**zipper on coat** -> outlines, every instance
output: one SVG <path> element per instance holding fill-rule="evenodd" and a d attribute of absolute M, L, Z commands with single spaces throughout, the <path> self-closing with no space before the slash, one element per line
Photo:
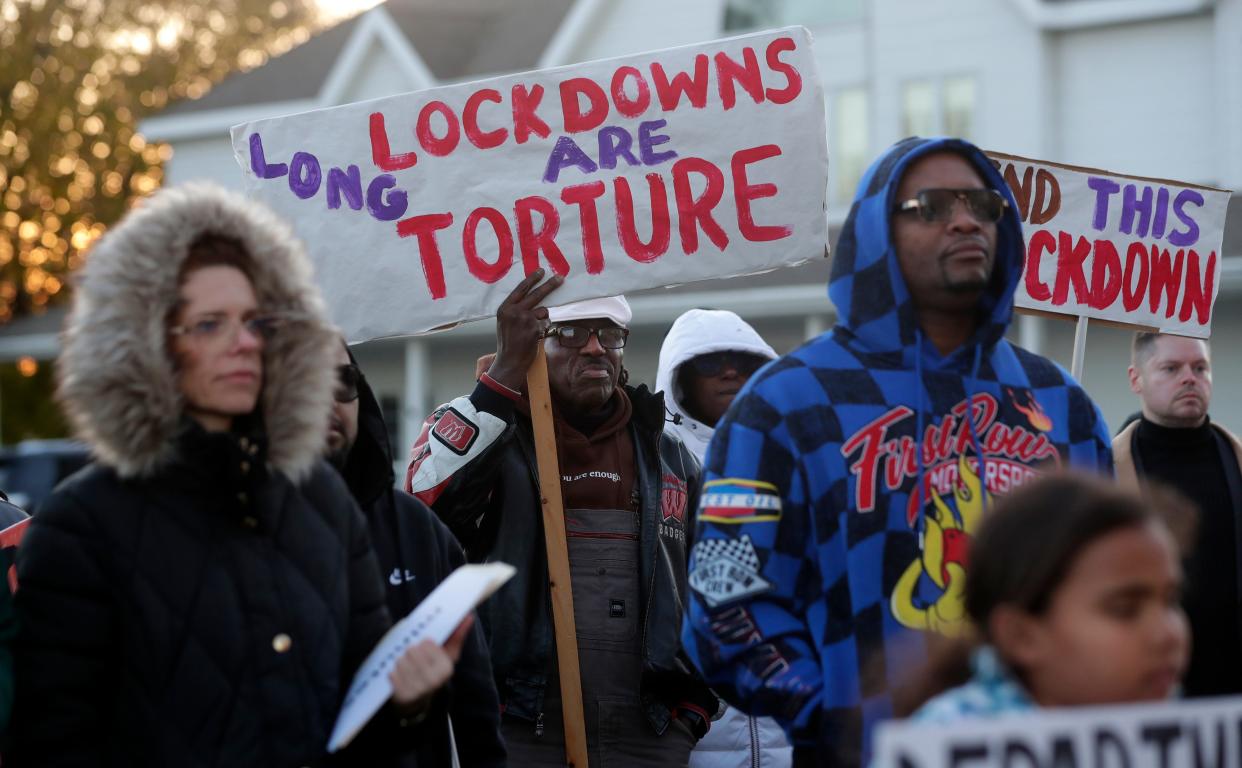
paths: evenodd
<path fill-rule="evenodd" d="M 544 731 L 544 713 L 540 712 L 537 716 L 535 727 L 535 734 L 537 738 L 542 738 Z"/>
<path fill-rule="evenodd" d="M 748 716 L 748 723 L 750 731 L 751 755 L 751 764 L 752 768 L 761 768 L 761 758 L 758 727 L 756 718 L 752 716 Z"/>

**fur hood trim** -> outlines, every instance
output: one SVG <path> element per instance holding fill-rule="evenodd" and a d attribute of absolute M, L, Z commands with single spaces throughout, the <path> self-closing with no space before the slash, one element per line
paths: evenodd
<path fill-rule="evenodd" d="M 335 381 L 333 347 L 339 342 L 329 322 L 302 244 L 283 221 L 254 201 L 210 184 L 192 184 L 160 191 L 144 201 L 99 241 L 76 278 L 73 306 L 66 322 L 58 368 L 58 393 L 70 421 L 100 462 L 113 468 L 123 477 L 149 477 L 171 461 L 184 410 L 167 344 L 166 319 L 179 298 L 178 273 L 193 241 L 210 232 L 242 242 L 252 261 L 253 287 L 262 310 L 290 318 L 263 348 L 264 382 L 260 403 L 270 465 L 296 482 L 306 477 L 324 447 Z"/>

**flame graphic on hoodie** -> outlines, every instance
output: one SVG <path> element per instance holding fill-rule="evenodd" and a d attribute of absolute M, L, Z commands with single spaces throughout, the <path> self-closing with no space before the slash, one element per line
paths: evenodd
<path fill-rule="evenodd" d="M 1006 389 L 1016 409 L 1025 415 L 1033 428 L 1043 432 L 1050 431 L 1053 427 L 1053 422 L 1043 409 L 1032 393 L 1027 392 L 1027 405 L 1022 404 L 1012 389 Z"/>
<path fill-rule="evenodd" d="M 964 585 L 969 543 L 982 515 L 986 498 L 991 499 L 977 474 L 962 454 L 958 460 L 958 481 L 953 495 L 956 505 L 957 515 L 934 488 L 930 485 L 931 509 L 924 512 L 925 530 L 920 542 L 921 556 L 911 563 L 899 579 L 890 598 L 890 607 L 895 618 L 905 626 L 952 636 L 960 635 L 965 629 Z M 917 594 L 925 576 L 940 590 L 940 594 L 929 604 Z"/>

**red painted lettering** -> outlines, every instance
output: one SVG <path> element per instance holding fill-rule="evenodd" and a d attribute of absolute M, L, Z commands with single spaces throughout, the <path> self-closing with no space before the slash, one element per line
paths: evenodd
<path fill-rule="evenodd" d="M 1133 242 L 1128 248 L 1125 269 L 1123 279 L 1123 306 L 1127 312 L 1132 312 L 1138 309 L 1147 293 L 1148 275 L 1148 259 L 1146 247 L 1140 242 Z M 1135 271 L 1137 267 L 1138 272 L 1137 283 L 1135 279 Z"/>
<path fill-rule="evenodd" d="M 587 274 L 599 274 L 604 269 L 604 259 L 599 231 L 597 207 L 595 201 L 605 193 L 605 185 L 603 181 L 596 181 L 567 187 L 561 193 L 562 202 L 578 205 L 582 234 L 582 241 Z"/>
<path fill-rule="evenodd" d="M 769 144 L 741 150 L 733 154 L 731 167 L 739 230 L 744 238 L 753 242 L 758 242 L 778 240 L 789 236 L 792 231 L 788 226 L 765 225 L 755 225 L 751 208 L 751 200 L 774 197 L 779 192 L 775 184 L 767 183 L 751 185 L 748 180 L 746 165 L 783 154 L 780 147 L 774 144 Z"/>
<path fill-rule="evenodd" d="M 1075 301 L 1079 304 L 1087 304 L 1089 291 L 1083 267 L 1084 261 L 1091 253 L 1091 243 L 1080 236 L 1076 245 L 1072 239 L 1072 234 L 1061 231 L 1059 237 L 1057 272 L 1052 299 L 1053 304 L 1059 306 L 1064 305 L 1068 298 L 1069 288 L 1072 282 L 1075 295 Z"/>
<path fill-rule="evenodd" d="M 460 127 L 456 116 L 446 104 L 440 101 L 431 101 L 422 107 L 416 122 L 416 134 L 423 149 L 433 156 L 445 156 L 452 152 L 460 141 Z M 441 115 L 446 123 L 446 131 L 443 137 L 435 136 L 431 126 L 431 116 L 437 113 Z"/>
<path fill-rule="evenodd" d="M 1151 278 L 1150 276 L 1149 311 L 1153 314 L 1157 312 L 1161 303 L 1160 293 L 1164 292 L 1167 301 L 1165 318 L 1173 317 L 1181 285 L 1184 257 L 1184 251 L 1179 248 L 1171 264 L 1169 251 L 1152 244 L 1150 250 Z"/>
<path fill-rule="evenodd" d="M 518 228 L 518 236 L 525 275 L 529 275 L 539 268 L 539 253 L 543 252 L 553 272 L 563 276 L 569 273 L 569 266 L 555 240 L 555 236 L 559 230 L 559 215 L 551 202 L 540 196 L 530 196 L 516 200 L 515 211 Z M 536 211 L 542 218 L 541 226 L 536 230 L 532 215 Z"/>
<path fill-rule="evenodd" d="M 480 280 L 488 284 L 495 283 L 506 275 L 512 266 L 514 249 L 512 232 L 506 219 L 499 210 L 489 207 L 480 207 L 471 212 L 465 223 L 463 233 L 463 248 L 466 265 L 470 273 Z M 477 245 L 477 229 L 481 220 L 486 220 L 491 226 L 497 241 L 498 249 L 496 261 L 491 264 L 479 256 Z"/>
<path fill-rule="evenodd" d="M 746 46 L 743 50 L 743 63 L 739 64 L 723 52 L 717 53 L 714 58 L 716 66 L 717 84 L 725 111 L 731 109 L 736 105 L 735 83 L 740 84 L 755 103 L 763 103 L 764 93 L 761 72 L 755 52 L 752 48 Z"/>
<path fill-rule="evenodd" d="M 397 234 L 403 238 L 412 236 L 416 237 L 424 276 L 433 300 L 443 299 L 446 294 L 446 288 L 443 267 L 435 232 L 446 228 L 453 223 L 453 215 L 448 213 L 415 216 L 404 219 L 397 223 Z"/>
<path fill-rule="evenodd" d="M 624 66 L 617 69 L 611 80 L 611 92 L 612 98 L 618 112 L 627 117 L 636 117 L 644 113 L 651 103 L 650 88 L 639 70 L 631 66 Z M 626 78 L 632 79 L 636 87 L 636 96 L 631 100 L 625 89 Z"/>
<path fill-rule="evenodd" d="M 608 98 L 602 88 L 595 82 L 587 78 L 571 78 L 560 83 L 560 94 L 564 128 L 569 134 L 592 130 L 600 126 L 607 117 L 609 110 Z M 587 98 L 589 106 L 586 112 L 582 111 L 581 98 L 584 94 Z"/>
<path fill-rule="evenodd" d="M 511 101 L 515 141 L 519 144 L 525 143 L 533 133 L 541 138 L 547 138 L 550 133 L 549 127 L 536 113 L 539 104 L 543 96 L 544 90 L 541 85 L 535 85 L 528 91 L 524 84 L 518 84 L 512 87 L 511 96 Z"/>
<path fill-rule="evenodd" d="M 796 43 L 792 38 L 782 37 L 770 42 L 766 50 L 766 61 L 769 69 L 785 76 L 787 85 L 781 89 L 768 88 L 765 92 L 767 99 L 774 104 L 784 104 L 793 100 L 800 94 L 802 87 L 802 79 L 795 67 L 780 60 L 778 55 L 782 52 L 796 50 Z"/>
<path fill-rule="evenodd" d="M 1199 273 L 1199 257 L 1196 250 L 1190 249 L 1187 262 L 1186 287 L 1180 312 L 1178 316 L 1180 321 L 1185 322 L 1194 314 L 1198 323 L 1206 325 L 1209 321 L 1213 296 L 1216 265 L 1216 252 L 1212 251 L 1208 258 L 1202 282 Z"/>
<path fill-rule="evenodd" d="M 1032 298 L 1038 301 L 1046 301 L 1051 298 L 1052 294 L 1046 283 L 1041 281 L 1039 273 L 1040 262 L 1043 251 L 1054 252 L 1056 248 L 1056 239 L 1051 232 L 1044 230 L 1038 230 L 1030 237 L 1024 278 L 1027 292 Z"/>
<path fill-rule="evenodd" d="M 472 144 L 480 149 L 488 149 L 496 147 L 504 143 L 508 136 L 508 130 L 504 127 L 485 132 L 481 130 L 478 124 L 478 111 L 483 102 L 502 103 L 502 98 L 499 92 L 493 89 L 485 88 L 471 94 L 465 104 L 462 115 L 462 122 L 467 138 Z"/>
<path fill-rule="evenodd" d="M 724 189 L 724 175 L 712 162 L 699 158 L 692 157 L 678 160 L 672 168 L 674 192 L 679 220 L 679 228 L 683 250 L 687 255 L 698 251 L 698 231 L 700 227 L 718 249 L 723 252 L 728 244 L 728 236 L 712 216 L 712 211 L 721 199 Z M 690 176 L 691 172 L 700 175 L 705 181 L 705 187 L 700 197 L 694 198 Z"/>
<path fill-rule="evenodd" d="M 1091 285 L 1089 296 L 1090 306 L 1099 309 L 1107 308 L 1115 301 L 1121 290 L 1122 271 L 1119 254 L 1111 241 L 1105 240 L 1095 240 Z"/>
<path fill-rule="evenodd" d="M 671 235 L 671 228 L 666 190 L 662 176 L 658 172 L 645 175 L 648 183 L 652 221 L 652 231 L 650 239 L 644 243 L 637 233 L 632 196 L 628 181 L 624 176 L 614 178 L 614 193 L 616 200 L 616 215 L 619 238 L 627 256 L 640 263 L 652 262 L 667 251 Z"/>
<path fill-rule="evenodd" d="M 392 154 L 388 137 L 386 131 L 384 114 L 376 112 L 369 116 L 369 131 L 372 150 L 373 163 L 382 170 L 389 172 L 406 169 L 416 164 L 418 158 L 414 152 L 403 153 L 396 155 Z"/>
<path fill-rule="evenodd" d="M 666 112 L 676 110 L 684 93 L 692 107 L 700 109 L 706 105 L 707 97 L 708 73 L 709 60 L 706 54 L 699 54 L 695 56 L 693 76 L 683 72 L 677 72 L 670 82 L 661 64 L 655 62 L 651 64 L 652 80 L 662 109 Z"/>

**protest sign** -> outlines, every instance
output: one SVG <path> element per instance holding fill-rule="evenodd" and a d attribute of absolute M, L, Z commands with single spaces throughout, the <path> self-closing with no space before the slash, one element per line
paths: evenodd
<path fill-rule="evenodd" d="M 808 31 L 796 27 L 702 44 L 428 90 L 234 126 L 232 146 L 250 193 L 290 221 L 309 249 L 334 319 L 351 341 L 423 332 L 462 321 L 490 316 L 517 282 L 541 266 L 567 278 L 555 295 L 558 303 L 654 287 L 761 272 L 827 255 L 825 107 Z"/>
<path fill-rule="evenodd" d="M 1139 177 L 1024 158 L 1000 153 L 988 153 L 1015 195 L 1024 228 L 1027 264 L 1015 298 L 1016 307 L 1102 320 L 1204 339 L 1210 335 L 1212 308 L 1221 283 L 1222 246 L 1229 191 L 1165 180 Z"/>
<path fill-rule="evenodd" d="M 442 645 L 473 609 L 498 589 L 514 575 L 515 569 L 508 564 L 495 562 L 482 565 L 464 565 L 454 571 L 440 584 L 408 615 L 389 630 L 357 671 L 339 713 L 328 747 L 331 753 L 347 745 L 393 693 L 388 674 L 406 649 L 427 638 Z"/>
<path fill-rule="evenodd" d="M 903 721 L 884 723 L 877 730 L 873 765 L 885 768 L 1174 768 L 1211 768 L 1242 765 L 1242 696 L 1137 705 L 1036 710 L 993 718 L 968 719 L 946 725 Z"/>

